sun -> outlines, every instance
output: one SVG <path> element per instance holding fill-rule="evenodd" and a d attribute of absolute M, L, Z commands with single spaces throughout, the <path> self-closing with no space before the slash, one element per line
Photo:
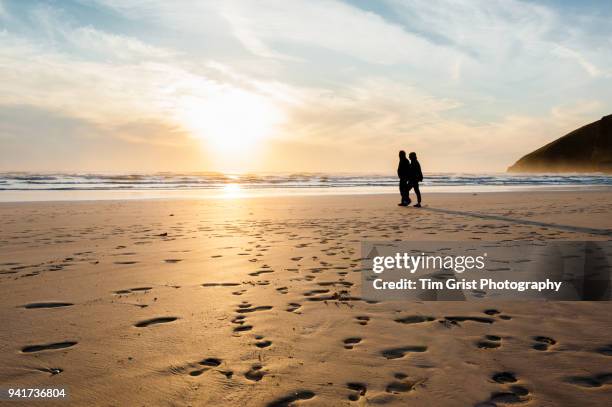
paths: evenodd
<path fill-rule="evenodd" d="M 283 116 L 280 110 L 271 102 L 263 96 L 240 89 L 232 88 L 219 90 L 209 97 L 205 98 L 191 96 L 183 99 L 180 111 L 180 119 L 193 136 L 202 140 L 207 146 L 216 150 L 227 151 L 241 151 L 253 147 L 272 134 L 276 126 L 282 122 Z"/>

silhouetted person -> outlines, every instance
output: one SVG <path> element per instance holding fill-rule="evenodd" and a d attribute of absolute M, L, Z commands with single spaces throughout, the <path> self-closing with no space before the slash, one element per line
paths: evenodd
<path fill-rule="evenodd" d="M 403 150 L 399 152 L 399 163 L 398 167 L 397 172 L 399 179 L 399 188 L 401 196 L 401 202 L 398 206 L 407 206 L 411 203 L 409 196 L 409 184 L 410 180 L 411 166 L 409 161 L 406 157 L 406 154 Z"/>
<path fill-rule="evenodd" d="M 423 176 L 420 165 L 415 152 L 411 152 L 409 155 L 410 161 L 409 181 L 408 188 L 406 193 L 407 197 L 411 188 L 413 188 L 417 197 L 417 204 L 414 205 L 414 207 L 421 207 L 421 195 L 419 187 L 419 182 L 423 182 Z M 408 203 L 411 201 L 408 197 Z"/>

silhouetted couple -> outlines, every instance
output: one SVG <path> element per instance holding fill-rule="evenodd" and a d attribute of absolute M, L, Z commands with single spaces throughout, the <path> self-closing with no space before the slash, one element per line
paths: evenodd
<path fill-rule="evenodd" d="M 398 206 L 408 206 L 411 202 L 409 195 L 409 191 L 413 188 L 417 198 L 417 203 L 413 207 L 421 207 L 421 195 L 418 183 L 423 181 L 423 176 L 420 165 L 417 159 L 416 153 L 412 152 L 409 155 L 410 161 L 406 158 L 406 154 L 403 150 L 399 152 L 399 164 L 397 172 L 400 180 L 399 182 L 399 186 L 401 197 L 401 202 Z"/>

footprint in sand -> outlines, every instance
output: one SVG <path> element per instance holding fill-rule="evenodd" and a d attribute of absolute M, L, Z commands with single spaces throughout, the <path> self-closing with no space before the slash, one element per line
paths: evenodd
<path fill-rule="evenodd" d="M 430 316 L 412 315 L 396 319 L 394 321 L 399 323 L 406 324 L 412 324 L 428 322 L 436 320 L 435 319 L 435 318 Z"/>
<path fill-rule="evenodd" d="M 146 320 L 141 321 L 135 324 L 134 326 L 140 328 L 144 327 L 148 327 L 154 325 L 167 323 L 175 321 L 179 318 L 177 317 L 156 317 L 158 318 L 154 318 Z"/>
<path fill-rule="evenodd" d="M 393 376 L 398 380 L 393 381 L 386 386 L 386 392 L 394 394 L 402 393 L 411 391 L 415 389 L 417 385 L 423 384 L 427 379 L 412 380 L 407 380 L 407 375 L 403 373 L 397 373 Z"/>
<path fill-rule="evenodd" d="M 153 287 L 135 287 L 137 288 L 132 288 L 120 290 L 115 291 L 114 294 L 117 295 L 125 295 L 140 292 L 145 292 L 145 293 L 153 289 Z"/>
<path fill-rule="evenodd" d="M 524 403 L 528 401 L 529 390 L 524 387 L 516 385 L 512 385 L 507 391 L 496 392 L 492 394 L 489 401 L 495 405 L 500 404 L 513 404 Z"/>
<path fill-rule="evenodd" d="M 199 364 L 204 366 L 215 367 L 219 366 L 222 362 L 222 360 L 217 358 L 205 358 L 199 362 Z"/>
<path fill-rule="evenodd" d="M 362 340 L 362 338 L 356 337 L 350 337 L 343 340 L 344 346 L 344 348 L 349 350 L 354 348 L 355 345 L 359 344 Z"/>
<path fill-rule="evenodd" d="M 460 316 L 446 316 L 445 319 L 447 321 L 458 324 L 460 322 L 464 322 L 468 321 L 480 323 L 485 323 L 490 324 L 494 323 L 494 319 L 485 317 Z"/>
<path fill-rule="evenodd" d="M 288 292 L 288 287 L 284 286 L 286 287 L 280 287 L 276 289 L 276 291 L 282 294 L 287 294 Z"/>
<path fill-rule="evenodd" d="M 305 400 L 309 400 L 315 397 L 315 393 L 309 390 L 298 390 L 288 395 L 275 400 L 267 404 L 267 407 L 288 407 L 293 406 L 295 402 Z"/>
<path fill-rule="evenodd" d="M 532 344 L 532 348 L 539 351 L 546 351 L 548 350 L 550 346 L 554 345 L 558 342 L 552 338 L 544 336 L 537 336 L 533 337 L 533 339 L 536 343 Z"/>
<path fill-rule="evenodd" d="M 239 286 L 240 284 L 241 283 L 236 283 L 230 282 L 218 283 L 214 282 L 212 283 L 204 283 L 200 285 L 203 287 L 222 287 Z"/>
<path fill-rule="evenodd" d="M 177 263 L 182 261 L 182 259 L 165 259 L 164 262 L 166 263 L 170 263 L 172 264 Z"/>
<path fill-rule="evenodd" d="M 352 391 L 352 392 L 353 393 L 349 394 L 348 399 L 352 401 L 356 401 L 366 394 L 367 390 L 367 388 L 366 384 L 357 382 L 350 382 L 346 384 L 348 389 Z"/>
<path fill-rule="evenodd" d="M 427 351 L 427 346 L 404 346 L 406 347 L 394 348 L 381 351 L 382 356 L 388 359 L 398 359 L 404 357 L 408 353 L 416 352 L 419 353 Z"/>
<path fill-rule="evenodd" d="M 353 283 L 345 281 L 324 281 L 326 282 L 321 282 L 317 283 L 317 285 L 325 287 L 326 286 L 331 286 L 336 287 L 341 286 L 346 287 L 350 287 L 354 285 Z"/>
<path fill-rule="evenodd" d="M 391 393 L 396 393 L 407 392 L 413 389 L 413 387 L 411 383 L 395 381 L 390 383 L 386 386 L 386 392 Z"/>
<path fill-rule="evenodd" d="M 236 333 L 242 332 L 249 331 L 253 329 L 253 326 L 251 325 L 241 325 L 236 327 L 232 330 Z"/>
<path fill-rule="evenodd" d="M 314 295 L 319 294 L 329 293 L 330 290 L 326 289 L 314 289 L 316 290 L 311 290 L 304 293 L 302 294 L 306 297 L 310 297 Z"/>
<path fill-rule="evenodd" d="M 505 320 L 510 320 L 512 319 L 511 316 L 506 315 L 502 315 L 497 309 L 487 309 L 482 312 L 484 313 L 491 316 L 495 316 L 497 315 L 500 319 Z"/>
<path fill-rule="evenodd" d="M 205 372 L 211 369 L 211 368 L 219 366 L 222 362 L 221 359 L 215 358 L 206 358 L 197 363 L 200 365 L 205 367 L 201 369 L 192 370 L 194 371 L 189 372 L 189 375 L 195 377 L 199 376 Z"/>
<path fill-rule="evenodd" d="M 255 346 L 259 348 L 266 348 L 272 345 L 272 342 L 268 340 L 262 340 L 255 342 Z"/>
<path fill-rule="evenodd" d="M 263 269 L 253 272 L 249 273 L 250 276 L 258 276 L 262 274 L 271 273 L 275 272 L 272 270 L 267 269 Z"/>
<path fill-rule="evenodd" d="M 494 335 L 486 335 L 483 339 L 477 342 L 477 347 L 481 349 L 491 349 L 498 348 L 501 346 L 501 342 L 502 338 L 500 336 Z"/>
<path fill-rule="evenodd" d="M 588 388 L 598 388 L 608 384 L 612 384 L 612 373 L 604 373 L 591 376 L 576 376 L 568 377 L 565 381 L 576 386 Z"/>
<path fill-rule="evenodd" d="M 496 406 L 499 404 L 517 404 L 529 402 L 529 397 L 530 391 L 524 386 L 513 384 L 519 382 L 515 374 L 510 372 L 505 371 L 503 372 L 494 373 L 491 377 L 492 381 L 506 387 L 504 390 L 492 393 L 488 401 L 479 403 L 474 407 L 491 407 Z"/>
<path fill-rule="evenodd" d="M 502 384 L 513 383 L 517 382 L 517 379 L 514 373 L 505 371 L 503 372 L 499 372 L 492 375 L 492 380 L 497 383 Z"/>
<path fill-rule="evenodd" d="M 245 323 L 246 316 L 244 315 L 237 315 L 231 322 L 235 324 L 242 325 Z"/>
<path fill-rule="evenodd" d="M 259 364 L 256 364 L 252 365 L 251 369 L 245 373 L 245 378 L 252 381 L 259 381 L 263 378 L 266 373 L 261 370 L 263 366 Z"/>
<path fill-rule="evenodd" d="M 63 302 L 42 302 L 40 303 L 32 303 L 24 305 L 23 308 L 28 309 L 54 308 L 63 307 L 67 307 L 75 305 L 73 303 Z"/>
<path fill-rule="evenodd" d="M 287 312 L 294 312 L 300 308 L 301 308 L 301 304 L 297 303 L 289 303 L 287 308 L 286 309 Z"/>
<path fill-rule="evenodd" d="M 32 345 L 23 347 L 21 350 L 22 353 L 34 353 L 48 350 L 52 350 L 63 349 L 71 347 L 79 343 L 75 341 L 63 341 L 65 342 L 50 343 L 46 344 Z"/>
<path fill-rule="evenodd" d="M 366 316 L 356 316 L 355 318 L 358 324 L 363 326 L 367 325 L 370 320 L 370 317 Z"/>
<path fill-rule="evenodd" d="M 248 304 L 242 304 L 238 305 L 238 309 L 235 310 L 235 312 L 240 313 L 249 313 L 253 312 L 269 310 L 273 308 L 272 306 L 257 306 L 253 307 L 252 305 L 247 303 Z"/>

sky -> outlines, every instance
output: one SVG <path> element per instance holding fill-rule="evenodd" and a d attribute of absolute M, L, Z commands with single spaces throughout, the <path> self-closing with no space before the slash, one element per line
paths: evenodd
<path fill-rule="evenodd" d="M 88 0 L 60 1 L 0 0 L 0 171 L 135 172 L 175 171 L 280 172 L 394 172 L 398 150 L 416 151 L 425 172 L 503 172 L 521 156 L 612 111 L 612 1 L 429 0 L 269 0 L 245 1 Z"/>

